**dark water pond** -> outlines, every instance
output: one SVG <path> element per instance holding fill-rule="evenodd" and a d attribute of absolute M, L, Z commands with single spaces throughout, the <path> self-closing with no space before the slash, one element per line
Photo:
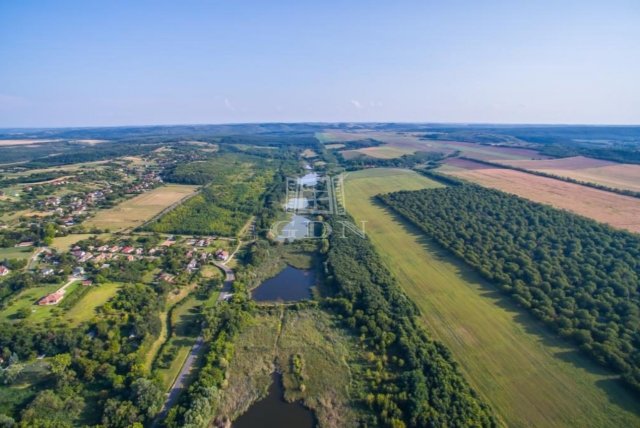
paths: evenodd
<path fill-rule="evenodd" d="M 268 396 L 252 405 L 247 412 L 242 415 L 232 424 L 233 428 L 310 428 L 314 427 L 314 418 L 312 412 L 299 403 L 287 403 L 284 399 L 284 393 L 281 376 L 275 372 L 272 376 L 272 383 L 269 389 Z"/>
<path fill-rule="evenodd" d="M 257 301 L 283 301 L 287 302 L 307 299 L 311 297 L 311 288 L 315 283 L 315 277 L 312 271 L 300 269 L 288 266 L 274 277 L 265 281 L 252 292 L 252 297 Z"/>

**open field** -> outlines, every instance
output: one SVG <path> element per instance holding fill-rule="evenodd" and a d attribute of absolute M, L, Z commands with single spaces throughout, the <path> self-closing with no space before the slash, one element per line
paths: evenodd
<path fill-rule="evenodd" d="M 58 139 L 0 139 L 0 147 L 11 146 L 18 146 L 27 145 L 42 144 L 51 142 L 62 141 Z"/>
<path fill-rule="evenodd" d="M 330 143 L 338 143 L 351 141 L 364 140 L 370 138 L 361 132 L 353 132 L 337 131 L 331 130 L 333 131 L 319 132 L 315 134 L 316 138 L 321 142 L 325 144 Z"/>
<path fill-rule="evenodd" d="M 21 320 L 16 316 L 23 308 L 28 308 L 32 311 L 26 319 L 28 322 L 36 324 L 48 324 L 53 320 L 65 321 L 69 320 L 65 311 L 60 305 L 81 287 L 80 281 L 75 281 L 66 288 L 65 296 L 61 303 L 57 305 L 51 305 L 41 306 L 36 303 L 43 297 L 61 288 L 62 284 L 48 285 L 33 287 L 20 291 L 17 296 L 11 299 L 7 306 L 0 313 L 0 320 L 6 320 L 15 322 Z M 75 309 L 80 302 L 77 302 L 71 310 Z"/>
<path fill-rule="evenodd" d="M 30 257 L 34 251 L 34 247 L 10 247 L 6 248 L 0 248 L 0 260 L 9 259 L 25 259 Z"/>
<path fill-rule="evenodd" d="M 420 138 L 421 133 L 368 132 L 355 134 L 365 138 L 371 138 L 386 143 L 385 145 L 374 147 L 342 151 L 343 156 L 348 159 L 362 155 L 378 158 L 392 158 L 419 151 L 428 152 L 440 152 L 448 154 L 460 151 L 464 156 L 484 160 L 544 159 L 548 158 L 531 149 L 483 145 L 456 141 L 434 140 L 425 140 Z"/>
<path fill-rule="evenodd" d="M 53 242 L 50 246 L 60 252 L 68 251 L 74 244 L 82 240 L 88 239 L 90 237 L 95 235 L 93 234 L 72 234 L 62 237 L 58 237 L 54 238 Z"/>
<path fill-rule="evenodd" d="M 197 314 L 202 306 L 208 306 L 216 302 L 219 293 L 213 290 L 208 297 L 198 296 L 194 294 L 195 285 L 190 285 L 183 288 L 176 294 L 170 294 L 166 303 L 167 311 L 160 314 L 162 323 L 166 326 L 167 314 L 170 313 L 171 335 L 166 341 L 168 332 L 164 326 L 159 339 L 164 338 L 163 342 L 155 343 L 152 347 L 153 357 L 162 344 L 162 352 L 166 353 L 168 349 L 172 351 L 167 354 L 172 356 L 170 363 L 166 367 L 158 368 L 157 372 L 164 386 L 168 390 L 179 374 L 200 332 L 200 327 L 197 323 Z"/>
<path fill-rule="evenodd" d="M 542 426 L 546 427 L 579 426 L 619 427 L 640 425 L 640 407 L 636 398 L 616 380 L 616 376 L 605 371 L 545 330 L 535 320 L 528 316 L 461 262 L 453 258 L 415 228 L 372 200 L 373 195 L 395 191 L 434 187 L 440 185 L 407 170 L 372 169 L 349 174 L 346 181 L 347 210 L 359 221 L 365 220 L 367 234 L 405 291 L 421 310 L 422 318 L 430 335 L 443 342 L 451 351 L 467 379 L 507 425 L 515 427 Z"/>
<path fill-rule="evenodd" d="M 579 156 L 566 158 L 542 160 L 523 160 L 501 161 L 504 164 L 526 169 L 543 172 L 586 182 L 595 183 L 613 188 L 640 191 L 640 165 L 634 164 L 624 164 Z"/>
<path fill-rule="evenodd" d="M 217 413 L 234 419 L 265 394 L 271 381 L 271 373 L 277 368 L 282 372 L 286 400 L 291 401 L 303 400 L 306 406 L 313 409 L 320 427 L 354 427 L 354 410 L 350 407 L 349 388 L 352 379 L 347 360 L 354 347 L 351 339 L 335 328 L 333 320 L 325 313 L 317 309 L 293 310 L 280 308 L 270 313 L 259 312 L 235 341 L 235 352 L 228 371 L 228 386 L 224 389 Z M 298 355 L 302 363 L 302 373 L 304 389 L 294 373 L 292 361 L 294 355 Z"/>
<path fill-rule="evenodd" d="M 546 204 L 575 213 L 618 228 L 640 233 L 640 200 L 636 198 L 617 194 L 551 178 L 537 176 L 523 172 L 507 169 L 498 168 L 460 159 L 451 159 L 437 171 L 474 182 L 483 186 L 494 188 L 538 202 Z"/>
<path fill-rule="evenodd" d="M 137 227 L 161 212 L 165 209 L 194 193 L 198 187 L 189 185 L 169 184 L 144 193 L 125 201 L 113 208 L 99 211 L 96 216 L 86 221 L 84 225 L 88 228 L 108 229 L 112 231 L 127 229 Z"/>
<path fill-rule="evenodd" d="M 121 284 L 115 283 L 108 283 L 104 284 L 91 286 L 89 291 L 65 313 L 65 317 L 72 326 L 74 326 L 91 319 L 96 315 L 96 310 L 103 305 L 110 299 L 115 296 L 122 286 Z"/>

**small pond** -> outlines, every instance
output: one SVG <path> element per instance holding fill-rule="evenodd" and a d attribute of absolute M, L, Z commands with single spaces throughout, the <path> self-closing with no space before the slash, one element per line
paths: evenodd
<path fill-rule="evenodd" d="M 313 235 L 309 233 L 309 224 L 310 220 L 306 217 L 294 214 L 291 219 L 280 231 L 276 239 L 279 241 L 286 241 L 284 240 L 293 241 L 299 239 L 307 238 Z"/>
<path fill-rule="evenodd" d="M 269 388 L 268 396 L 252 405 L 247 412 L 242 415 L 232 424 L 233 428 L 310 428 L 314 427 L 314 417 L 312 412 L 299 403 L 289 403 L 284 400 L 284 391 L 282 383 L 282 375 L 275 373 L 272 376 L 272 383 Z"/>
<path fill-rule="evenodd" d="M 289 302 L 307 299 L 311 297 L 311 287 L 315 285 L 315 276 L 311 270 L 298 269 L 291 266 L 288 266 L 277 275 L 265 281 L 252 291 L 252 298 L 257 301 L 282 301 Z"/>
<path fill-rule="evenodd" d="M 317 173 L 313 172 L 305 175 L 304 176 L 297 179 L 297 183 L 302 186 L 309 187 L 313 187 L 317 185 L 319 176 Z"/>

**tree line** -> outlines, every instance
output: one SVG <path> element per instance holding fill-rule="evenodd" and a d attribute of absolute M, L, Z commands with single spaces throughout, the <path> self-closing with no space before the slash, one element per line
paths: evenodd
<path fill-rule="evenodd" d="M 640 236 L 611 228 L 591 220 L 495 190 L 467 184 L 458 186 L 417 191 L 405 191 L 379 196 L 380 200 L 434 238 L 444 247 L 466 262 L 561 336 L 572 341 L 598 362 L 620 373 L 629 384 L 640 390 Z"/>
<path fill-rule="evenodd" d="M 510 169 L 530 174 L 559 180 L 567 182 L 610 192 L 626 196 L 630 196 L 640 198 L 640 192 L 627 189 L 616 188 L 588 181 L 584 181 L 565 176 L 559 175 L 537 170 L 523 168 L 511 165 L 488 161 L 464 157 L 459 157 L 462 159 L 504 169 Z"/>
<path fill-rule="evenodd" d="M 372 365 L 367 371 L 367 393 L 360 400 L 374 412 L 373 419 L 365 421 L 366 426 L 418 427 L 423 426 L 495 426 L 496 422 L 490 409 L 477 395 L 465 381 L 446 347 L 430 338 L 417 322 L 418 309 L 402 291 L 375 251 L 370 241 L 346 232 L 346 239 L 339 232 L 329 236 L 329 246 L 326 259 L 327 281 L 335 293 L 334 297 L 327 298 L 326 303 L 343 318 L 345 325 L 360 335 L 360 340 L 370 352 Z M 332 218 L 330 223 L 334 231 L 343 230 L 338 221 L 347 218 Z"/>

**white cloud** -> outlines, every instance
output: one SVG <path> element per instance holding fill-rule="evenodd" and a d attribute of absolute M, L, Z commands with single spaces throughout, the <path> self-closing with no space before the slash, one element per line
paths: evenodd
<path fill-rule="evenodd" d="M 351 104 L 357 109 L 362 109 L 363 107 L 361 103 L 357 100 L 350 100 Z"/>

